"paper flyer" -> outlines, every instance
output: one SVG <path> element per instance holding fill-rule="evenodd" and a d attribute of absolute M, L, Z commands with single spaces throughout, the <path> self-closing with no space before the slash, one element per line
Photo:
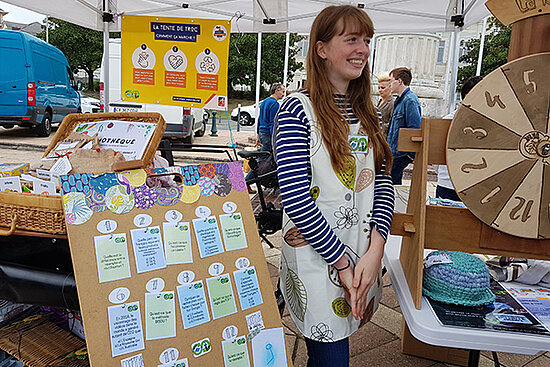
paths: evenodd
<path fill-rule="evenodd" d="M 134 302 L 108 307 L 108 316 L 112 355 L 114 357 L 144 349 L 143 329 L 141 319 L 141 314 L 138 301 Z"/>
<path fill-rule="evenodd" d="M 95 250 L 98 273 L 100 283 L 118 280 L 131 277 L 130 272 L 128 250 L 127 248 L 126 233 L 117 234 L 98 236 L 94 237 Z"/>
<path fill-rule="evenodd" d="M 233 273 L 238 294 L 242 310 L 245 310 L 263 303 L 260 289 L 256 271 L 255 267 L 251 267 L 246 269 L 234 271 Z"/>
<path fill-rule="evenodd" d="M 166 260 L 167 265 L 193 263 L 191 244 L 191 238 L 190 223 L 188 222 L 172 223 L 163 222 L 163 230 Z"/>
<path fill-rule="evenodd" d="M 198 281 L 190 284 L 186 284 L 176 287 L 177 291 L 180 309 L 183 321 L 184 329 L 187 329 L 210 321 L 210 316 L 207 307 L 206 298 L 204 288 L 202 281 Z"/>
<path fill-rule="evenodd" d="M 241 249 L 247 247 L 246 239 L 242 217 L 240 213 L 233 213 L 231 214 L 220 215 L 220 222 L 226 251 Z"/>
<path fill-rule="evenodd" d="M 282 367 L 288 367 L 285 345 L 284 334 L 282 326 L 277 328 L 264 329 L 256 336 L 252 339 L 252 343 L 253 365 L 256 366 Z"/>
<path fill-rule="evenodd" d="M 249 355 L 248 354 L 247 341 L 245 336 L 241 336 L 232 341 L 222 341 L 222 347 L 225 367 L 250 367 Z"/>
<path fill-rule="evenodd" d="M 176 336 L 175 305 L 174 291 L 168 291 L 170 292 L 150 293 L 145 293 L 145 320 L 146 340 L 151 340 L 174 337 Z"/>
<path fill-rule="evenodd" d="M 237 312 L 233 291 L 229 274 L 224 274 L 217 277 L 207 279 L 207 284 L 208 292 L 213 319 L 217 319 Z"/>
<path fill-rule="evenodd" d="M 200 256 L 202 258 L 219 254 L 223 252 L 223 246 L 217 220 L 215 216 L 209 216 L 211 217 L 193 219 L 193 225 L 199 249 Z"/>
<path fill-rule="evenodd" d="M 139 273 L 165 268 L 166 268 L 166 263 L 162 243 L 159 226 L 130 230 L 131 234 L 135 258 L 137 271 Z"/>

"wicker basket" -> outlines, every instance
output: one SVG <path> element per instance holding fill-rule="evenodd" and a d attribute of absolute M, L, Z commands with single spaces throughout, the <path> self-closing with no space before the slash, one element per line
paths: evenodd
<path fill-rule="evenodd" d="M 65 218 L 63 211 L 63 206 L 61 198 L 57 196 L 50 196 L 24 193 L 4 192 L 0 192 L 0 227 L 6 227 L 10 229 L 6 230 L 2 229 L 0 235 L 11 235 L 17 230 L 56 234 L 66 234 Z"/>
<path fill-rule="evenodd" d="M 54 149 L 58 142 L 63 140 L 72 132 L 78 124 L 89 122 L 112 120 L 152 123 L 156 123 L 157 125 L 145 151 L 142 158 L 138 160 L 126 161 L 117 163 L 113 166 L 115 171 L 120 171 L 148 167 L 153 161 L 154 156 L 162 138 L 166 128 L 166 122 L 160 113 L 152 112 L 120 112 L 116 113 L 70 114 L 66 116 L 61 124 L 52 140 L 48 146 L 43 157 L 45 157 Z"/>

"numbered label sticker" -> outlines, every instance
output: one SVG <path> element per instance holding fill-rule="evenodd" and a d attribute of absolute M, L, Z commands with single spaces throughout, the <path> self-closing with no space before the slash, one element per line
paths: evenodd
<path fill-rule="evenodd" d="M 214 263 L 210 265 L 209 270 L 209 274 L 212 276 L 217 276 L 223 273 L 224 269 L 224 265 L 221 263 Z"/>
<path fill-rule="evenodd" d="M 120 287 L 115 289 L 109 294 L 109 301 L 114 304 L 118 304 L 126 302 L 130 296 L 130 292 L 128 288 L 124 287 Z"/>
<path fill-rule="evenodd" d="M 211 214 L 211 209 L 205 206 L 200 206 L 195 209 L 195 213 L 198 218 L 206 218 L 210 216 Z"/>
<path fill-rule="evenodd" d="M 193 271 L 189 270 L 185 270 L 185 271 L 180 272 L 177 278 L 178 283 L 182 284 L 187 284 L 193 282 L 195 278 L 195 275 Z"/>
<path fill-rule="evenodd" d="M 232 202 L 229 201 L 224 203 L 222 208 L 225 213 L 229 214 L 234 213 L 237 209 L 237 205 L 233 202 Z"/>
<path fill-rule="evenodd" d="M 244 257 L 241 257 L 237 259 L 235 263 L 236 268 L 240 270 L 248 268 L 250 266 L 250 262 L 248 258 Z"/>
<path fill-rule="evenodd" d="M 170 210 L 166 212 L 165 217 L 166 221 L 170 223 L 177 223 L 181 221 L 183 217 L 182 213 L 176 210 Z"/>
<path fill-rule="evenodd" d="M 164 365 L 167 364 L 171 364 L 169 363 L 174 362 L 178 359 L 179 355 L 179 352 L 177 348 L 171 347 L 172 348 L 168 348 L 161 353 L 159 357 L 160 362 Z"/>
<path fill-rule="evenodd" d="M 146 214 L 138 214 L 140 215 L 136 215 L 134 219 L 134 225 L 138 227 L 148 227 L 152 222 L 152 218 L 150 215 Z"/>
<path fill-rule="evenodd" d="M 117 222 L 113 220 L 107 219 L 108 220 L 103 220 L 98 223 L 97 226 L 97 230 L 102 233 L 105 234 L 110 233 L 116 230 L 117 226 Z"/>
<path fill-rule="evenodd" d="M 164 289 L 165 285 L 165 281 L 161 278 L 153 278 L 146 283 L 146 290 L 150 293 L 158 293 L 162 291 Z"/>
<path fill-rule="evenodd" d="M 235 340 L 238 335 L 238 328 L 234 325 L 230 325 L 223 330 L 222 335 L 223 339 L 226 340 Z"/>

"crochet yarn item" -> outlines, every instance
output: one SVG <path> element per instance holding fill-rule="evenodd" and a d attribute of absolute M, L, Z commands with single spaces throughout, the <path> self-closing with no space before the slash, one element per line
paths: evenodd
<path fill-rule="evenodd" d="M 495 296 L 490 289 L 490 277 L 488 269 L 482 260 L 464 252 L 454 251 L 434 251 L 427 256 L 426 259 L 447 253 L 453 263 L 443 263 L 433 265 L 423 270 L 423 295 L 440 302 L 466 306 L 478 306 L 490 304 L 494 302 Z"/>

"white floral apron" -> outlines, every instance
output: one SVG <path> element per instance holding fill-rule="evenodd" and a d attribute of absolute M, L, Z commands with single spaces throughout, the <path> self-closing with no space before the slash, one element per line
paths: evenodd
<path fill-rule="evenodd" d="M 305 240 L 285 212 L 283 218 L 283 233 L 280 284 L 287 307 L 297 327 L 305 337 L 321 342 L 334 342 L 348 337 L 372 317 L 377 308 L 382 294 L 381 268 L 377 280 L 368 293 L 366 309 L 363 320 L 355 320 L 351 312 L 351 307 L 346 299 L 344 290 L 340 283 L 337 271 L 324 260 Z M 329 154 L 322 139 L 320 131 L 317 127 L 315 115 L 309 98 L 299 92 L 292 95 L 298 98 L 302 103 L 310 125 L 310 158 L 312 174 L 310 192 L 313 199 L 323 215 L 340 240 L 346 245 L 346 255 L 354 266 L 369 247 L 370 224 L 373 204 L 375 171 L 373 155 L 368 146 L 366 134 L 360 130 L 360 123 L 350 125 L 349 141 L 355 160 L 350 162 L 344 172 L 335 173 L 332 168 Z"/>

